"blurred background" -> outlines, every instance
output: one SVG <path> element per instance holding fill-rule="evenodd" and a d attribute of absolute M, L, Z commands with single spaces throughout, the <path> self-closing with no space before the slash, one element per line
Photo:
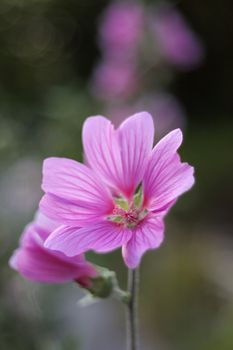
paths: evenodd
<path fill-rule="evenodd" d="M 77 306 L 77 302 L 83 294 L 75 284 L 59 285 L 41 285 L 27 281 L 9 268 L 8 261 L 24 227 L 32 218 L 42 194 L 40 189 L 42 160 L 49 156 L 59 156 L 82 160 L 81 126 L 87 116 L 99 114 L 107 115 L 117 126 L 126 117 L 137 111 L 148 110 L 154 117 L 157 140 L 173 128 L 180 127 L 184 130 L 184 143 L 181 150 L 183 159 L 194 165 L 196 170 L 196 184 L 192 191 L 182 197 L 166 219 L 166 239 L 161 249 L 147 253 L 141 265 L 140 305 L 142 350 L 231 350 L 233 346 L 233 239 L 232 230 L 233 206 L 232 175 L 233 165 L 232 158 L 233 106 L 232 89 L 233 69 L 232 22 L 233 2 L 229 0 L 215 1 L 190 0 L 167 2 L 160 1 L 54 0 L 1 0 L 0 5 L 0 257 L 0 348 L 4 350 L 57 350 L 124 349 L 124 308 L 112 300 L 104 301 L 84 309 Z M 126 272 L 119 251 L 105 255 L 89 255 L 90 260 L 116 270 L 122 287 L 125 287 Z"/>

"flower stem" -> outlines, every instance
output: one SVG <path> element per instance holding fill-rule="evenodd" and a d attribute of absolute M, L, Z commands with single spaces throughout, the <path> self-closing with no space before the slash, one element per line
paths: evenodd
<path fill-rule="evenodd" d="M 139 279 L 139 270 L 137 269 L 133 270 L 129 269 L 128 272 L 128 291 L 131 295 L 130 300 L 127 306 L 127 350 L 139 350 L 138 335 L 138 329 L 137 308 L 137 303 Z"/>

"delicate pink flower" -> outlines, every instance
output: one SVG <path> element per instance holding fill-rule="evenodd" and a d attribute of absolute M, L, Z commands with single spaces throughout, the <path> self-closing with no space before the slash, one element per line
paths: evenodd
<path fill-rule="evenodd" d="M 96 68 L 93 75 L 92 83 L 92 91 L 95 96 L 100 99 L 105 100 L 126 99 L 130 97 L 134 93 L 138 86 L 137 79 L 136 67 L 132 64 L 125 63 L 119 64 L 111 60 L 107 60 L 100 63 Z"/>
<path fill-rule="evenodd" d="M 163 218 L 170 208 L 181 194 L 191 188 L 194 182 L 193 168 L 186 163 L 181 163 L 177 150 L 182 142 L 182 132 L 178 129 L 174 130 L 167 135 L 152 149 L 154 137 L 153 118 L 146 112 L 141 112 L 126 119 L 116 131 L 110 121 L 101 116 L 91 117 L 86 120 L 83 129 L 83 144 L 86 157 L 89 167 L 72 160 L 61 158 L 48 158 L 44 163 L 42 188 L 46 192 L 40 204 L 41 210 L 48 216 L 63 224 L 52 233 L 44 243 L 47 248 L 58 250 L 69 256 L 74 256 L 89 250 L 93 250 L 97 252 L 108 252 L 122 246 L 123 257 L 128 267 L 135 268 L 139 263 L 141 258 L 145 251 L 159 247 L 164 238 L 164 229 Z M 137 188 L 141 185 L 141 189 L 136 193 Z"/>
<path fill-rule="evenodd" d="M 99 37 L 100 35 L 100 46 L 102 47 L 105 57 L 111 57 L 115 59 L 128 59 L 134 56 L 136 52 L 143 30 L 143 9 L 140 5 L 136 3 L 116 1 L 111 4 L 106 10 L 101 20 Z"/>
<path fill-rule="evenodd" d="M 15 251 L 10 260 L 10 266 L 19 272 L 21 275 L 30 280 L 48 283 L 60 283 L 75 280 L 81 285 L 87 287 L 90 282 L 90 278 L 96 276 L 96 272 L 93 266 L 85 260 L 83 255 L 79 255 L 74 257 L 68 257 L 61 252 L 55 252 L 44 247 L 44 242 L 52 231 L 59 226 L 41 214 L 37 214 L 35 221 L 26 227 L 22 235 L 20 242 L 20 247 Z"/>
<path fill-rule="evenodd" d="M 203 60 L 204 54 L 204 50 L 202 44 L 199 39 L 195 34 L 189 27 L 185 20 L 181 15 L 181 14 L 174 9 L 170 8 L 163 8 L 152 18 L 151 25 L 152 31 L 153 31 L 160 47 L 161 52 L 168 61 L 173 64 L 186 69 L 191 68 L 199 64 Z"/>

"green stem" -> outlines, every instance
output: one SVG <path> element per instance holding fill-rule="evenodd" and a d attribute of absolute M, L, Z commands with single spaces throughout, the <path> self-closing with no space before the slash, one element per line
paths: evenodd
<path fill-rule="evenodd" d="M 131 295 L 130 300 L 127 306 L 127 350 L 139 350 L 138 335 L 138 329 L 137 308 L 137 304 L 139 277 L 139 270 L 130 270 L 129 268 L 128 273 L 128 291 Z"/>

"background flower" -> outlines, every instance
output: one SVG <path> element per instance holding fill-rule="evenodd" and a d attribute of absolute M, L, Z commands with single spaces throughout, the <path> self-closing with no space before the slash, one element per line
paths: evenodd
<path fill-rule="evenodd" d="M 184 19 L 180 13 L 173 8 L 162 7 L 158 11 L 155 16 L 151 18 L 151 28 L 154 33 L 156 42 L 157 42 L 162 55 L 172 64 L 182 69 L 191 69 L 201 63 L 204 57 L 204 49 L 202 44 L 200 40 L 196 35 L 191 29 Z"/>
<path fill-rule="evenodd" d="M 33 281 L 51 283 L 61 283 L 71 281 L 76 281 L 83 286 L 87 286 L 91 284 L 90 278 L 96 276 L 96 271 L 93 266 L 84 259 L 84 256 L 76 256 L 72 258 L 69 258 L 60 252 L 55 252 L 45 248 L 44 246 L 44 242 L 52 231 L 54 231 L 58 226 L 58 224 L 50 220 L 38 212 L 33 223 L 29 224 L 25 229 L 20 240 L 20 247 L 15 251 L 10 260 L 10 266 L 16 270 L 26 278 Z"/>
<path fill-rule="evenodd" d="M 114 1 L 116 2 L 111 3 L 102 16 L 100 20 L 99 37 L 99 44 L 103 52 L 105 57 L 111 58 L 114 60 L 122 60 L 134 58 L 137 53 L 143 31 L 144 13 L 143 6 L 136 2 Z"/>
<path fill-rule="evenodd" d="M 178 128 L 185 130 L 186 119 L 186 115 L 183 107 L 176 98 L 172 94 L 165 92 L 156 91 L 156 92 L 143 96 L 134 104 L 129 103 L 127 104 L 117 104 L 109 105 L 106 109 L 106 113 L 110 118 L 113 121 L 114 125 L 119 126 L 127 116 L 135 113 L 139 110 L 147 110 L 153 117 L 156 129 L 156 139 L 159 139 L 163 136 L 169 131 L 173 129 Z"/>
<path fill-rule="evenodd" d="M 108 60 L 102 62 L 96 67 L 91 84 L 92 91 L 95 96 L 100 99 L 105 101 L 116 100 L 126 100 L 132 96 L 136 91 L 138 87 L 137 72 L 136 67 L 132 63 L 130 64 L 126 63 L 120 64 Z"/>

